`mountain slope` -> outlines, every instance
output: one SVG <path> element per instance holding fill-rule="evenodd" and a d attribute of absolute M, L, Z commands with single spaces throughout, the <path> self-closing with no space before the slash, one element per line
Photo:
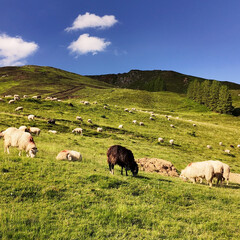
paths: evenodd
<path fill-rule="evenodd" d="M 75 97 L 79 96 L 78 91 L 82 89 L 87 87 L 96 88 L 107 88 L 111 86 L 106 83 L 83 76 L 51 67 L 33 66 L 24 66 L 22 67 L 4 67 L 0 68 L 0 95 L 17 94 L 32 94 L 49 95 L 60 98 L 64 98 Z"/>
<path fill-rule="evenodd" d="M 186 93 L 187 88 L 189 83 L 190 82 L 195 79 L 202 81 L 206 80 L 206 79 L 193 76 L 187 75 L 172 71 L 168 71 L 156 70 L 148 71 L 132 70 L 127 73 L 117 74 L 95 75 L 88 75 L 88 77 L 108 83 L 117 86 L 121 88 L 127 88 L 145 90 L 153 92 L 156 91 L 161 91 L 163 90 L 180 93 Z M 226 85 L 231 89 L 235 90 L 240 89 L 240 85 L 235 83 L 224 81 L 226 82 L 221 82 Z"/>

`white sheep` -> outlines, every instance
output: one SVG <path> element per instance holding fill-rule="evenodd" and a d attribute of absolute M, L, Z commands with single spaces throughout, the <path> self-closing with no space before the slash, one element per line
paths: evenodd
<path fill-rule="evenodd" d="M 164 139 L 160 137 L 158 138 L 158 142 L 163 143 L 164 141 Z"/>
<path fill-rule="evenodd" d="M 104 130 L 100 127 L 98 127 L 97 130 L 97 132 L 102 132 Z"/>
<path fill-rule="evenodd" d="M 8 98 L 14 97 L 11 95 L 6 95 L 3 97 Z"/>
<path fill-rule="evenodd" d="M 212 146 L 211 145 L 207 145 L 207 147 L 208 149 L 212 149 Z"/>
<path fill-rule="evenodd" d="M 28 131 L 27 127 L 25 126 L 20 126 L 19 129 L 25 132 Z"/>
<path fill-rule="evenodd" d="M 56 159 L 59 160 L 63 160 L 76 161 L 80 161 L 82 160 L 82 156 L 81 156 L 80 152 L 79 152 L 72 150 L 63 150 L 57 155 Z"/>
<path fill-rule="evenodd" d="M 18 95 L 14 95 L 14 100 L 20 100 L 20 96 Z"/>
<path fill-rule="evenodd" d="M 92 123 L 92 120 L 90 119 L 87 120 L 88 123 Z"/>
<path fill-rule="evenodd" d="M 175 127 L 172 123 L 170 126 L 171 128 L 175 128 Z"/>
<path fill-rule="evenodd" d="M 23 98 L 28 98 L 28 95 L 23 95 Z"/>
<path fill-rule="evenodd" d="M 118 128 L 121 129 L 123 128 L 123 125 L 119 125 Z"/>
<path fill-rule="evenodd" d="M 0 102 L 3 102 L 4 101 L 1 97 L 0 100 Z"/>
<path fill-rule="evenodd" d="M 196 162 L 188 164 L 188 166 L 184 169 L 181 171 L 180 178 L 187 180 L 188 179 L 194 183 L 196 183 L 196 179 L 199 178 L 205 178 L 210 187 L 212 187 L 212 180 L 214 176 L 214 169 L 211 163 L 210 163 L 206 161 L 204 162 Z"/>
<path fill-rule="evenodd" d="M 15 99 L 14 101 L 13 99 L 8 102 L 10 104 L 15 103 Z"/>
<path fill-rule="evenodd" d="M 128 112 L 130 111 L 126 108 L 126 109 L 123 110 L 127 112 Z"/>
<path fill-rule="evenodd" d="M 193 124 L 193 127 L 196 127 L 196 124 Z"/>
<path fill-rule="evenodd" d="M 30 127 L 29 130 L 29 132 L 34 134 L 38 136 L 40 135 L 41 130 L 39 128 L 35 127 Z"/>
<path fill-rule="evenodd" d="M 88 101 L 84 101 L 84 105 L 89 105 L 90 103 Z"/>
<path fill-rule="evenodd" d="M 58 132 L 55 130 L 49 130 L 48 132 L 55 134 Z"/>
<path fill-rule="evenodd" d="M 29 121 L 33 121 L 35 117 L 35 115 L 31 114 L 29 115 L 27 116 L 29 117 L 27 117 Z"/>
<path fill-rule="evenodd" d="M 150 116 L 149 118 L 150 120 L 154 120 L 154 118 Z"/>
<path fill-rule="evenodd" d="M 41 99 L 41 96 L 39 95 L 35 96 L 33 96 L 32 99 Z"/>
<path fill-rule="evenodd" d="M 81 134 L 82 136 L 83 132 L 83 129 L 81 128 L 77 128 L 73 129 L 72 133 Z"/>
<path fill-rule="evenodd" d="M 221 142 L 219 142 L 219 145 L 222 146 L 224 144 Z"/>
<path fill-rule="evenodd" d="M 19 106 L 21 107 L 17 107 L 15 110 L 15 111 L 19 111 L 23 110 L 23 107 Z"/>
<path fill-rule="evenodd" d="M 224 150 L 225 153 L 230 154 L 232 152 L 228 149 Z"/>
<path fill-rule="evenodd" d="M 174 145 L 174 140 L 172 139 L 168 141 L 170 142 L 169 143 L 172 145 Z"/>
<path fill-rule="evenodd" d="M 135 120 L 131 121 L 135 124 L 137 123 L 137 120 Z"/>
<path fill-rule="evenodd" d="M 13 127 L 9 127 L 6 131 L 3 132 L 4 140 L 4 152 L 10 153 L 9 151 L 9 147 L 18 147 L 19 151 L 19 156 L 21 156 L 21 152 L 22 150 L 26 151 L 28 157 L 29 155 L 31 158 L 35 157 L 38 150 L 30 133 L 22 131 L 22 130 Z"/>
<path fill-rule="evenodd" d="M 77 115 L 76 120 L 83 121 L 82 117 L 78 116 Z"/>
<path fill-rule="evenodd" d="M 143 122 L 139 122 L 139 124 L 140 126 L 144 126 L 144 123 Z"/>

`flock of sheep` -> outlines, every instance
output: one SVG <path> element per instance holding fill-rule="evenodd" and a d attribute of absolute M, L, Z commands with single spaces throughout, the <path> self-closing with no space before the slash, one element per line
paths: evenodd
<path fill-rule="evenodd" d="M 186 180 L 188 179 L 194 183 L 199 180 L 201 183 L 204 178 L 211 187 L 213 178 L 217 177 L 217 184 L 227 179 L 227 186 L 229 180 L 230 168 L 227 164 L 217 161 L 210 160 L 208 161 L 190 163 L 185 169 L 181 171 L 180 178 Z M 39 135 L 41 130 L 36 127 L 27 128 L 25 125 L 18 128 L 11 127 L 0 133 L 0 138 L 4 137 L 4 152 L 9 153 L 9 147 L 17 147 L 19 150 L 19 157 L 22 151 L 26 152 L 28 157 L 35 157 L 38 150 L 31 134 Z M 123 169 L 124 167 L 127 175 L 127 170 L 130 170 L 135 177 L 138 173 L 138 166 L 134 159 L 133 153 L 128 149 L 119 145 L 114 145 L 109 148 L 107 152 L 107 160 L 109 165 L 109 169 L 112 174 L 114 174 L 114 167 L 116 164 L 122 167 L 121 174 L 123 174 Z M 63 150 L 57 155 L 56 160 L 82 161 L 82 157 L 79 152 L 71 150 Z M 79 127 L 72 130 L 72 133 L 83 134 L 83 129 Z M 14 99 L 8 103 L 12 103 L 20 99 L 18 95 L 14 95 Z M 28 115 L 28 120 L 32 122 L 36 116 L 32 115 Z M 154 120 L 155 115 L 151 112 L 150 120 Z M 101 132 L 104 130 L 100 127 L 98 127 L 96 132 Z M 158 138 L 158 142 L 162 143 L 164 140 L 162 137 Z M 23 107 L 18 107 L 14 110 L 19 111 L 23 110 Z M 83 105 L 89 105 L 90 103 L 86 101 L 82 101 Z M 132 110 L 125 109 L 124 111 L 130 112 L 137 110 L 133 108 Z M 55 124 L 55 120 L 51 119 L 47 122 Z M 84 120 L 78 115 L 76 119 L 80 121 Z M 172 145 L 174 145 L 174 140 L 172 139 L 168 142 Z M 139 122 L 139 126 L 144 126 L 144 122 Z M 53 130 L 49 130 L 49 132 L 56 133 L 57 131 Z M 88 119 L 87 122 L 92 123 L 92 119 Z M 133 120 L 133 124 L 137 124 L 137 120 Z M 119 125 L 119 129 L 123 129 L 123 125 Z M 211 149 L 211 146 L 207 144 L 207 148 Z M 170 127 L 174 128 L 175 127 L 172 123 Z M 32 98 L 40 98 L 39 96 L 35 96 Z M 227 150 L 226 153 L 230 153 L 230 150 Z M 196 128 L 196 123 L 192 125 Z M 170 120 L 169 116 L 165 117 Z M 222 145 L 221 141 L 218 145 Z M 240 145 L 236 146 L 240 148 Z"/>

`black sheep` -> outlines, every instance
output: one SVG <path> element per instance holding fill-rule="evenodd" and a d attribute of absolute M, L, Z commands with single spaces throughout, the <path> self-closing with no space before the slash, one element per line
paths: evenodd
<path fill-rule="evenodd" d="M 134 159 L 133 153 L 129 150 L 119 145 L 116 145 L 112 146 L 108 149 L 107 154 L 108 159 L 109 169 L 112 174 L 114 174 L 114 165 L 119 164 L 117 165 L 121 166 L 121 173 L 123 176 L 123 168 L 125 168 L 126 172 L 126 176 L 128 176 L 127 171 L 128 170 L 130 169 L 133 175 L 134 176 L 138 174 L 138 166 Z"/>

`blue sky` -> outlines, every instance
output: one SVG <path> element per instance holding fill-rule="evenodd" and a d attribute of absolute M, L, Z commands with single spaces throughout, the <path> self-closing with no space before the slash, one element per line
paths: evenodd
<path fill-rule="evenodd" d="M 0 18 L 0 66 L 15 65 L 31 65 L 50 66 L 84 75 L 128 72 L 132 69 L 149 70 L 171 70 L 204 78 L 236 82 L 240 84 L 240 0 L 234 0 L 99 0 L 0 0 L 1 11 Z"/>

